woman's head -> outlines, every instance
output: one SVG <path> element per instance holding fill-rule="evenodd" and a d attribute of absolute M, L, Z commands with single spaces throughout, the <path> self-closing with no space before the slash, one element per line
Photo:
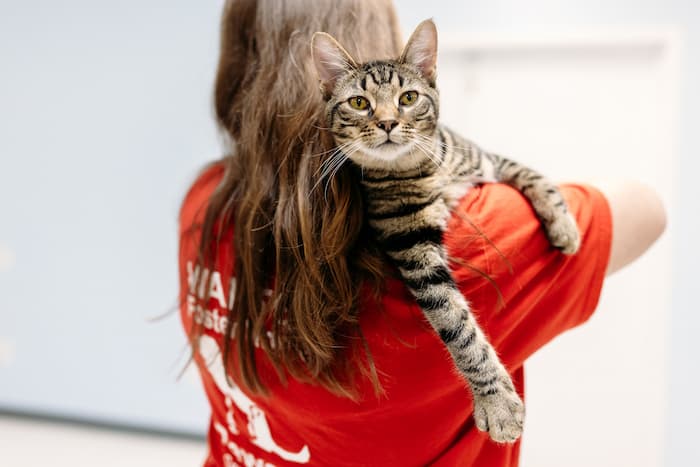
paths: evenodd
<path fill-rule="evenodd" d="M 320 186 L 319 182 L 324 161 L 333 155 L 334 139 L 324 128 L 324 105 L 311 55 L 311 36 L 318 31 L 328 32 L 343 42 L 358 61 L 396 57 L 400 52 L 400 38 L 394 9 L 390 1 L 372 0 L 258 0 L 232 0 L 225 3 L 222 22 L 221 51 L 215 89 L 215 111 L 222 129 L 231 137 L 231 153 L 224 158 L 225 176 L 209 203 L 203 222 L 199 261 L 205 267 L 213 264 L 219 237 L 233 224 L 237 283 L 233 310 L 229 311 L 229 328 L 234 330 L 234 341 L 224 340 L 225 366 L 239 369 L 242 382 L 254 391 L 262 390 L 253 353 L 256 341 L 265 349 L 279 373 L 284 368 L 298 378 L 315 380 L 331 390 L 343 392 L 336 364 L 347 342 L 341 336 L 357 330 L 357 305 L 361 283 L 368 278 L 378 283 L 383 272 L 379 256 L 371 252 L 365 240 L 361 195 L 346 166 Z M 263 305 L 263 289 L 273 286 L 273 298 Z M 272 342 L 267 337 L 267 330 L 272 330 Z"/>

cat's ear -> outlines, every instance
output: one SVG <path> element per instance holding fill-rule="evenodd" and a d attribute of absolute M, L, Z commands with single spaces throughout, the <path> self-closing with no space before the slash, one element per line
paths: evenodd
<path fill-rule="evenodd" d="M 436 76 L 437 48 L 437 31 L 434 23 L 430 18 L 420 23 L 412 34 L 401 55 L 400 62 L 415 66 L 421 72 L 422 76 L 426 79 L 433 85 L 435 84 Z"/>
<path fill-rule="evenodd" d="M 326 33 L 318 32 L 313 35 L 311 43 L 313 60 L 320 80 L 321 86 L 324 96 L 328 97 L 334 90 L 337 82 L 339 78 L 357 66 L 355 62 L 347 52 L 333 37 Z"/>

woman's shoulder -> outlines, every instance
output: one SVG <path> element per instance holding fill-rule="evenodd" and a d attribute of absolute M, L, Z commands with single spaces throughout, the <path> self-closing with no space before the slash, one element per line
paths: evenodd
<path fill-rule="evenodd" d="M 560 185 L 560 189 L 570 211 L 577 223 L 582 239 L 581 249 L 574 255 L 564 255 L 549 244 L 539 220 L 527 199 L 515 189 L 501 184 L 487 184 L 475 188 L 463 198 L 453 212 L 444 240 L 453 264 L 453 276 L 479 316 L 480 324 L 508 368 L 516 368 L 538 348 L 566 330 L 585 322 L 596 307 L 607 268 L 612 236 L 612 220 L 608 202 L 602 193 L 591 185 L 579 184 Z"/>
<path fill-rule="evenodd" d="M 446 246 L 454 256 L 472 259 L 478 263 L 484 260 L 484 249 L 489 250 L 497 256 L 504 257 L 522 257 L 526 253 L 531 256 L 530 260 L 553 255 L 557 257 L 557 250 L 552 248 L 530 203 L 518 190 L 503 184 L 494 183 L 476 186 L 462 198 L 452 214 L 445 237 Z M 610 237 L 611 216 L 608 202 L 602 193 L 593 186 L 585 184 L 564 184 L 559 187 L 566 201 L 569 210 L 576 220 L 581 233 L 589 240 L 597 240 L 597 236 Z M 483 265 L 488 269 L 494 265 Z M 478 244 L 482 248 L 474 248 Z"/>
<path fill-rule="evenodd" d="M 225 167 L 222 161 L 215 161 L 208 164 L 199 172 L 194 181 L 190 186 L 184 198 L 180 211 L 180 221 L 181 233 L 196 223 L 200 222 L 203 218 L 209 199 L 221 181 L 224 175 Z"/>

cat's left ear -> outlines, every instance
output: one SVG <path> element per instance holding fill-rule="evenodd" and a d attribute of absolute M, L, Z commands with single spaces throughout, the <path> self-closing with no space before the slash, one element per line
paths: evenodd
<path fill-rule="evenodd" d="M 328 33 L 316 32 L 312 38 L 311 44 L 313 60 L 320 80 L 322 92 L 326 98 L 332 94 L 339 78 L 358 66 L 345 49 L 332 37 Z"/>
<path fill-rule="evenodd" d="M 421 73 L 424 78 L 429 81 L 431 85 L 435 86 L 436 74 L 437 50 L 437 29 L 432 19 L 428 19 L 419 24 L 411 36 L 401 55 L 400 62 L 415 66 Z"/>

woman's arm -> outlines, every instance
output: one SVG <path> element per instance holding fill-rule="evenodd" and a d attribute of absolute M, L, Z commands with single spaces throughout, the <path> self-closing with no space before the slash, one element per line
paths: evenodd
<path fill-rule="evenodd" d="M 606 275 L 610 275 L 632 262 L 643 254 L 659 237 L 665 229 L 666 223 L 666 211 L 658 194 L 651 188 L 641 183 L 629 181 L 620 183 L 601 183 L 597 185 L 608 201 L 612 215 L 612 225 L 613 229 L 611 253 Z"/>

